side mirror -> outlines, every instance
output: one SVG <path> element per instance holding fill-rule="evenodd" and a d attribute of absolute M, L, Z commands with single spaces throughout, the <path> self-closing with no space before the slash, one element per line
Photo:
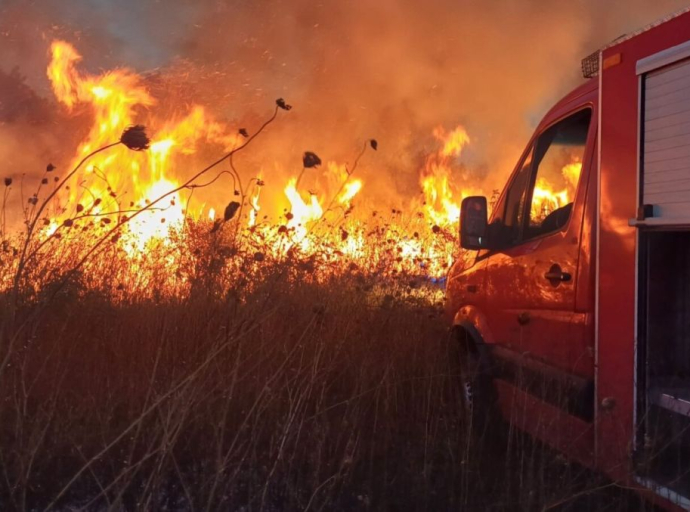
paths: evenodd
<path fill-rule="evenodd" d="M 481 196 L 473 196 L 463 199 L 461 204 L 460 225 L 460 239 L 461 247 L 466 249 L 477 250 L 487 247 L 487 239 L 488 231 L 487 226 L 488 222 L 487 217 L 487 201 L 485 197 Z"/>

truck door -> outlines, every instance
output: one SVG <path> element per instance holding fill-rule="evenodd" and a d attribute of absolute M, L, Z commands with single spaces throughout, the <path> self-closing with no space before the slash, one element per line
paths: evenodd
<path fill-rule="evenodd" d="M 591 420 L 593 393 L 593 371 L 584 322 L 576 322 L 575 308 L 578 261 L 587 177 L 595 138 L 592 123 L 592 108 L 584 108 L 555 122 L 536 135 L 498 205 L 491 225 L 492 237 L 498 237 L 501 249 L 489 252 L 486 274 L 489 310 L 486 315 L 496 343 L 494 351 L 503 378 L 546 401 L 565 408 L 572 414 Z"/>

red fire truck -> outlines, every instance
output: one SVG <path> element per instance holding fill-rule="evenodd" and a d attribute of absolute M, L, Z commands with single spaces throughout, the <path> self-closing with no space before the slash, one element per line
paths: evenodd
<path fill-rule="evenodd" d="M 553 106 L 540 123 L 488 218 L 486 197 L 465 198 L 461 213 L 461 245 L 473 251 L 470 264 L 458 261 L 448 275 L 447 306 L 463 350 L 460 364 L 466 404 L 472 413 L 492 406 L 514 425 L 579 462 L 634 487 L 663 506 L 690 509 L 690 14 L 687 10 L 617 40 L 583 61 L 583 70 L 590 79 Z"/>

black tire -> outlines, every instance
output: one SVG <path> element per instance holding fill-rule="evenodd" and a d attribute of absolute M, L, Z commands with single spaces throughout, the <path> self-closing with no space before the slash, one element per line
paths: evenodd
<path fill-rule="evenodd" d="M 455 401 L 462 410 L 463 420 L 466 429 L 475 441 L 484 440 L 498 444 L 502 442 L 505 429 L 505 424 L 500 415 L 497 403 L 497 397 L 492 378 L 488 372 L 488 362 L 481 359 L 480 354 L 465 331 L 461 331 L 451 338 L 451 349 L 449 354 L 451 385 L 456 389 L 453 393 L 456 397 Z"/>

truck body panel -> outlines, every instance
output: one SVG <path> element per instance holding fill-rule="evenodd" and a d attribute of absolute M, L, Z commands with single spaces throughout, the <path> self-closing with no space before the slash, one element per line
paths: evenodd
<path fill-rule="evenodd" d="M 642 207 L 640 183 L 644 156 L 642 134 L 645 128 L 644 99 L 644 76 L 637 73 L 638 63 L 644 59 L 686 42 L 690 33 L 690 14 L 685 14 L 602 51 L 601 62 L 619 62 L 600 71 L 601 132 L 599 190 L 597 320 L 597 422 L 597 458 L 599 467 L 620 481 L 636 478 L 635 455 L 644 445 L 644 434 L 639 430 L 640 422 L 646 414 L 645 355 L 639 351 L 637 330 L 641 304 L 638 297 L 639 229 L 630 225 L 638 216 L 638 208 Z M 666 494 L 685 507 L 690 504 L 684 497 Z M 690 94 L 685 90 L 685 97 L 690 99 Z M 675 112 L 666 112 L 670 118 Z"/>
<path fill-rule="evenodd" d="M 690 298 L 690 12 L 686 12 L 626 38 L 599 51 L 598 75 L 558 102 L 540 122 L 496 204 L 486 230 L 487 248 L 479 250 L 469 265 L 458 261 L 449 274 L 447 295 L 448 313 L 457 327 L 468 330 L 487 358 L 502 413 L 515 425 L 578 461 L 638 489 L 649 499 L 667 507 L 690 508 Z M 556 200 L 542 198 L 544 188 L 552 195 L 561 187 Z"/>

